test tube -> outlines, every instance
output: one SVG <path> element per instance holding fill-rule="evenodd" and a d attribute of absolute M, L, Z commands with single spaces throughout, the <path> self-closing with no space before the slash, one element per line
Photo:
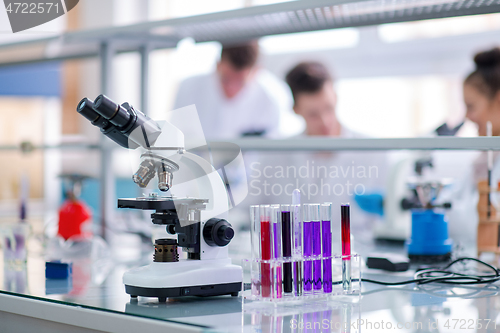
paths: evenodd
<path fill-rule="evenodd" d="M 271 205 L 271 217 L 270 221 L 272 226 L 273 250 L 273 259 L 280 259 L 282 258 L 281 244 L 282 240 L 281 233 L 281 213 L 279 205 Z M 274 297 L 278 298 L 282 298 L 282 271 L 281 262 L 278 260 L 276 260 L 274 264 L 273 275 L 273 288 L 275 293 Z"/>
<path fill-rule="evenodd" d="M 260 273 L 256 259 L 261 259 L 260 246 L 260 205 L 251 205 L 250 208 L 251 230 L 251 269 L 251 293 L 255 296 L 260 295 L 260 287 L 261 283 L 260 278 Z"/>
<path fill-rule="evenodd" d="M 287 205 L 281 205 L 281 218 L 282 230 L 281 234 L 282 238 L 282 246 L 283 258 L 289 260 L 292 256 L 292 249 L 291 220 L 290 205 L 286 204 Z M 283 291 L 286 293 L 291 293 L 293 290 L 292 265 L 293 264 L 289 261 L 283 263 Z"/>
<path fill-rule="evenodd" d="M 293 280 L 294 284 L 294 290 L 295 296 L 301 296 L 303 292 L 303 280 L 302 261 L 303 257 L 302 246 L 302 233 L 303 227 L 301 209 L 301 204 L 292 204 L 291 209 L 291 213 L 293 233 L 293 248 L 294 270 Z"/>
<path fill-rule="evenodd" d="M 250 208 L 251 230 L 251 259 L 261 259 L 260 250 L 260 205 L 251 205 Z"/>
<path fill-rule="evenodd" d="M 312 223 L 310 217 L 310 213 L 309 208 L 310 204 L 305 204 L 303 207 L 304 214 L 303 229 L 303 239 L 304 263 L 304 274 L 303 278 L 304 284 L 304 292 L 308 292 L 312 291 L 312 281 L 313 283 L 312 274 L 312 262 L 310 259 L 312 256 L 313 250 L 313 246 Z"/>
<path fill-rule="evenodd" d="M 488 186 L 487 207 L 487 215 L 488 221 L 491 217 L 491 200 L 490 195 L 491 197 L 491 179 L 493 164 L 493 153 L 491 149 L 487 151 L 487 172 L 488 172 L 487 176 Z M 486 125 L 487 129 L 487 136 L 490 137 L 492 136 L 492 125 L 491 121 L 487 121 Z M 498 241 L 500 245 L 500 239 Z"/>
<path fill-rule="evenodd" d="M 341 221 L 342 255 L 342 280 L 343 290 L 349 292 L 351 291 L 351 255 L 350 232 L 350 208 L 349 204 L 341 204 Z"/>
<path fill-rule="evenodd" d="M 313 256 L 319 259 L 313 260 L 313 290 L 317 291 L 322 289 L 322 274 L 321 259 L 319 258 L 321 255 L 321 249 L 322 245 L 321 232 L 320 209 L 320 204 L 309 204 L 309 217 L 311 221 L 312 225 L 312 229 L 313 241 L 312 239 Z"/>
<path fill-rule="evenodd" d="M 271 240 L 272 234 L 270 223 L 270 205 L 260 205 L 260 245 L 261 259 L 264 261 L 271 260 L 272 254 Z M 271 297 L 272 287 L 271 264 L 263 262 L 261 264 L 261 293 L 262 297 Z"/>
<path fill-rule="evenodd" d="M 322 234 L 323 261 L 323 291 L 326 293 L 332 293 L 332 242 L 331 219 L 331 203 L 326 203 L 321 205 Z"/>

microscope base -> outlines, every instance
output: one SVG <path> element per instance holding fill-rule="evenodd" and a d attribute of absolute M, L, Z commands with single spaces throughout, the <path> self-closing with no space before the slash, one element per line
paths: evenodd
<path fill-rule="evenodd" d="M 149 265 L 133 269 L 125 273 L 123 277 L 126 292 L 132 296 L 158 297 L 159 301 L 163 302 L 169 297 L 196 296 L 213 296 L 230 294 L 237 297 L 238 292 L 242 290 L 242 268 L 236 265 L 232 265 L 230 259 L 224 259 L 202 260 L 181 260 L 178 262 L 154 262 Z"/>
<path fill-rule="evenodd" d="M 188 296 L 216 296 L 225 295 L 238 296 L 239 291 L 241 291 L 241 283 L 230 283 L 228 284 L 209 285 L 199 286 L 191 286 L 172 288 L 147 288 L 125 285 L 126 293 L 131 295 L 131 297 L 143 296 L 146 297 L 158 297 L 160 302 L 164 302 L 166 298 Z"/>

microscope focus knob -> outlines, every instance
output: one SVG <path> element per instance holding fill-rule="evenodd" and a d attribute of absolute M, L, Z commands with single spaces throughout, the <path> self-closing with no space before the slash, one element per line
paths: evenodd
<path fill-rule="evenodd" d="M 203 229 L 203 236 L 206 243 L 211 246 L 218 246 L 222 247 L 227 245 L 231 241 L 234 236 L 234 231 L 231 225 L 225 219 L 212 218 L 207 221 Z"/>

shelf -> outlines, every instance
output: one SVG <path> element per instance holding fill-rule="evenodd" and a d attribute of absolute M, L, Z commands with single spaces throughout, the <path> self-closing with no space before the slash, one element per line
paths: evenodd
<path fill-rule="evenodd" d="M 0 66 L 43 61 L 71 59 L 98 56 L 99 46 L 104 41 L 112 41 L 115 52 L 125 52 L 136 51 L 146 44 L 154 49 L 175 47 L 178 41 L 186 37 L 191 37 L 197 42 L 215 41 L 226 42 L 238 41 L 270 35 L 339 28 L 368 26 L 389 23 L 500 12 L 500 0 L 332 0 L 304 0 L 287 2 L 271 5 L 250 7 L 241 9 L 188 17 L 148 22 L 126 26 L 112 27 L 68 33 L 59 36 L 4 45 L 0 45 Z"/>
<path fill-rule="evenodd" d="M 350 151 L 393 150 L 495 150 L 500 150 L 500 137 L 480 137 L 468 138 L 446 137 L 412 138 L 400 138 L 354 139 L 309 137 L 283 140 L 249 139 L 231 140 L 230 142 L 238 145 L 243 151 L 335 151 L 346 150 Z M 219 145 L 219 147 L 226 147 L 231 148 L 226 145 Z"/>
<path fill-rule="evenodd" d="M 238 145 L 241 150 L 248 151 L 339 151 L 343 150 L 352 151 L 367 151 L 376 150 L 380 151 L 395 150 L 500 150 L 500 137 L 473 137 L 469 138 L 449 137 L 407 138 L 374 138 L 352 139 L 320 137 L 305 137 L 298 138 L 275 140 L 258 138 L 252 139 L 248 138 L 222 142 L 218 141 L 212 141 L 210 142 L 218 145 L 212 145 L 210 150 L 221 150 L 228 149 L 233 150 L 234 146 L 219 143 L 232 143 Z M 35 150 L 58 149 L 64 150 L 67 149 L 73 150 L 78 149 L 87 150 L 101 149 L 99 145 L 82 143 L 82 144 L 43 145 L 39 146 L 27 146 L 24 150 L 28 152 Z M 23 150 L 22 145 L 6 145 L 0 147 L 0 151 L 10 151 Z M 111 149 L 121 150 L 124 149 L 114 144 Z"/>
<path fill-rule="evenodd" d="M 345 150 L 351 151 L 380 150 L 380 151 L 391 150 L 500 150 L 500 137 L 474 137 L 470 138 L 448 137 L 410 138 L 373 138 L 353 139 L 318 137 L 306 137 L 302 138 L 298 138 L 275 140 L 258 138 L 254 139 L 243 139 L 224 141 L 238 145 L 241 150 L 252 151 L 336 151 Z M 29 147 L 28 151 L 34 150 L 57 149 L 100 149 L 100 146 L 95 144 L 63 144 L 61 145 L 50 145 Z M 0 146 L 0 150 L 23 150 L 21 146 L 17 145 L 12 145 L 8 146 Z M 212 146 L 211 149 L 233 149 L 233 146 L 223 145 Z M 113 146 L 112 149 L 122 149 L 121 147 Z M 212 143 L 222 143 L 217 140 Z"/>

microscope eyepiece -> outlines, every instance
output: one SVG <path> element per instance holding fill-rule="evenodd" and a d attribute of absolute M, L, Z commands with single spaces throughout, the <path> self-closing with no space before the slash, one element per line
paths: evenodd
<path fill-rule="evenodd" d="M 109 120 L 112 124 L 118 127 L 125 127 L 129 123 L 131 116 L 127 110 L 122 106 L 114 102 L 106 96 L 101 94 L 95 99 L 94 103 L 94 107 L 97 112 L 105 118 Z"/>
<path fill-rule="evenodd" d="M 96 121 L 100 116 L 94 109 L 94 103 L 86 98 L 83 98 L 80 102 L 77 107 L 77 112 L 79 113 L 87 119 L 92 122 Z"/>

